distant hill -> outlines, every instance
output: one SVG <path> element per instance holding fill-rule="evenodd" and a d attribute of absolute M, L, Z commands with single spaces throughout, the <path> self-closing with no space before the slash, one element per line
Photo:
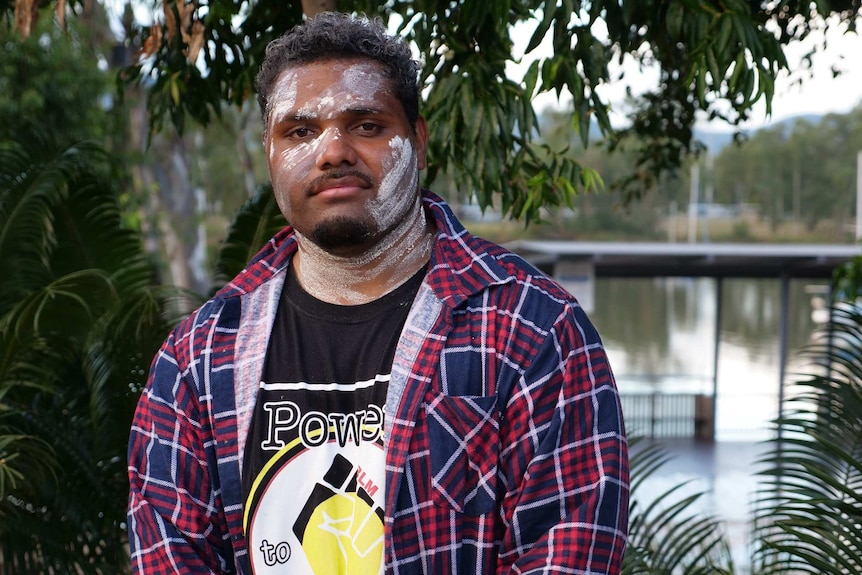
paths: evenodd
<path fill-rule="evenodd" d="M 720 152 L 723 147 L 733 142 L 734 130 L 728 126 L 717 126 L 715 127 L 707 127 L 695 128 L 694 133 L 694 137 L 705 145 L 712 154 L 716 154 Z M 815 124 L 819 123 L 824 115 L 816 114 L 805 114 L 787 118 L 762 127 L 745 130 L 742 132 L 752 135 L 761 129 L 769 128 L 782 127 L 787 131 L 791 130 L 796 122 L 805 121 Z"/>
<path fill-rule="evenodd" d="M 713 126 L 695 127 L 694 132 L 694 137 L 705 145 L 712 154 L 718 154 L 721 149 L 733 141 L 734 129 L 726 124 Z M 789 131 L 796 122 L 804 120 L 814 124 L 820 123 L 824 115 L 820 114 L 803 114 L 776 121 L 762 127 L 744 130 L 748 135 L 752 135 L 761 129 L 782 126 Z M 539 114 L 539 122 L 540 128 L 543 132 L 551 128 L 552 124 L 559 120 L 559 116 L 555 117 L 553 110 L 548 109 Z M 591 141 L 595 142 L 601 140 L 601 132 L 594 118 L 591 123 L 590 132 Z"/>

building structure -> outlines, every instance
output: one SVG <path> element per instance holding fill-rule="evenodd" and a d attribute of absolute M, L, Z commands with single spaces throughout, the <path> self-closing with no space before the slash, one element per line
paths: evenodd
<path fill-rule="evenodd" d="M 679 425 L 680 421 L 665 422 L 665 429 L 690 431 L 695 438 L 713 440 L 715 431 L 722 304 L 722 283 L 724 279 L 780 279 L 779 360 L 778 405 L 779 416 L 784 405 L 786 370 L 788 355 L 788 326 L 790 281 L 794 279 L 831 280 L 836 268 L 862 255 L 862 246 L 839 244 L 766 244 L 599 242 L 516 240 L 506 246 L 557 280 L 580 300 L 589 313 L 592 307 L 595 278 L 708 277 L 716 282 L 716 318 L 713 345 L 712 397 L 691 396 L 682 401 L 675 397 L 657 398 L 641 398 L 650 405 L 631 405 L 632 414 L 650 413 L 654 423 L 663 409 L 665 418 L 689 418 L 688 425 Z M 657 401 L 667 403 L 668 408 L 657 407 Z"/>

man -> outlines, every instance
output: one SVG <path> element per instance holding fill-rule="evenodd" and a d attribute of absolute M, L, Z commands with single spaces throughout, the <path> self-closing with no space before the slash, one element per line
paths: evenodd
<path fill-rule="evenodd" d="M 404 43 L 388 36 L 379 22 L 323 13 L 271 43 L 257 80 L 265 124 L 263 139 L 276 199 L 290 226 L 275 236 L 242 273 L 172 332 L 155 359 L 133 423 L 129 453 L 130 493 L 129 526 L 132 564 L 137 573 L 349 574 L 386 573 L 618 573 L 625 545 L 628 495 L 628 461 L 618 393 L 598 335 L 572 296 L 509 251 L 467 234 L 442 199 L 418 187 L 419 173 L 425 165 L 428 130 L 418 111 L 417 67 Z"/>

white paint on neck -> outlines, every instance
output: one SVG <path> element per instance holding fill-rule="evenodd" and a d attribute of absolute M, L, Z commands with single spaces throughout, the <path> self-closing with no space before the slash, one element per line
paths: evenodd
<path fill-rule="evenodd" d="M 414 203 L 401 222 L 368 251 L 358 256 L 343 257 L 327 252 L 297 232 L 299 251 L 293 262 L 299 266 L 297 274 L 304 289 L 317 298 L 327 302 L 345 305 L 356 305 L 372 301 L 396 289 L 427 263 L 433 246 L 434 232 L 426 220 L 419 195 L 405 190 L 405 195 L 412 196 Z"/>

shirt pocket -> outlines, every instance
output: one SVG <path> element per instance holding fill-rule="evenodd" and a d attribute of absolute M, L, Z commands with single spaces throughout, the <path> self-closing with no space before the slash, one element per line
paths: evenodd
<path fill-rule="evenodd" d="M 438 392 L 426 406 L 431 462 L 431 492 L 435 503 L 468 515 L 477 516 L 493 511 L 496 503 L 497 481 L 497 469 L 499 450 L 499 421 L 496 396 L 448 396 Z"/>

